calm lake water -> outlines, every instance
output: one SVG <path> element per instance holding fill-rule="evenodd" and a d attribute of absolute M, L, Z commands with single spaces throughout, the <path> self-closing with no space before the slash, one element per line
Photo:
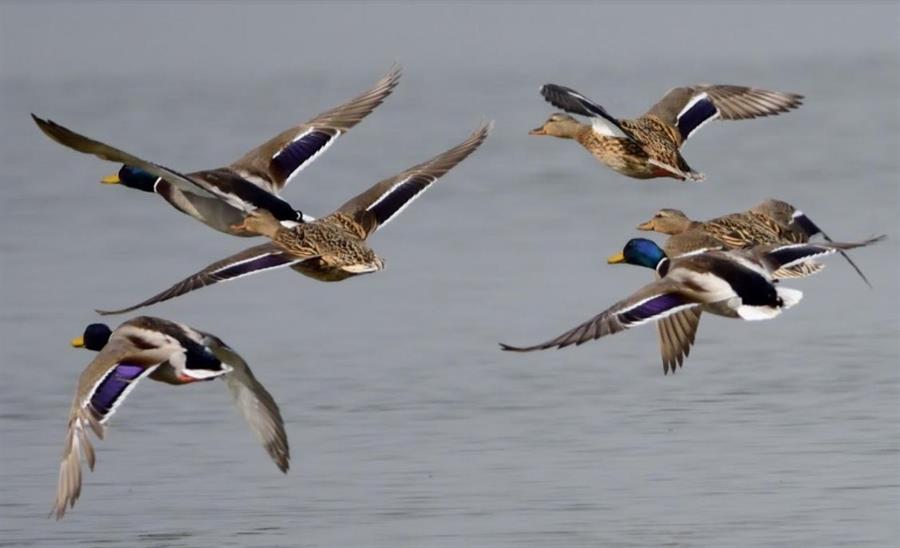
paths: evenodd
<path fill-rule="evenodd" d="M 898 7 L 649 5 L 623 6 L 265 5 L 0 5 L 0 156 L 4 173 L 0 194 L 0 368 L 0 546 L 270 547 L 275 546 L 455 547 L 468 546 L 892 546 L 900 539 L 900 300 L 897 222 L 900 135 Z M 86 475 L 82 498 L 61 523 L 49 519 L 68 410 L 77 377 L 93 355 L 67 347 L 100 308 L 132 304 L 206 264 L 250 245 L 202 227 L 152 196 L 96 183 L 116 166 L 63 149 L 39 133 L 27 114 L 36 113 L 175 168 L 189 170 L 226 164 L 266 138 L 360 92 L 398 60 L 405 72 L 395 95 L 305 172 L 283 195 L 303 211 L 320 216 L 378 180 L 457 144 L 485 117 L 497 122 L 488 142 L 371 241 L 387 271 L 328 285 L 283 270 L 207 289 L 145 311 L 216 333 L 242 353 L 282 407 L 294 457 L 289 475 L 279 474 L 235 411 L 222 382 L 177 388 L 145 382 L 130 397 L 97 447 L 98 469 Z M 815 278 L 788 283 L 806 292 L 803 303 L 772 322 L 747 323 L 705 317 L 690 361 L 677 375 L 663 376 L 654 328 L 646 327 L 577 348 L 524 355 L 502 354 L 496 342 L 531 343 L 562 333 L 653 278 L 649 271 L 605 265 L 605 258 L 638 233 L 632 228 L 662 207 L 677 207 L 700 219 L 742 210 L 769 196 L 795 203 L 837 240 L 888 233 L 887 242 L 852 254 L 875 285 L 871 291 L 839 257 Z M 700 184 L 631 181 L 603 168 L 573 143 L 527 136 L 552 110 L 536 92 L 547 81 L 573 86 L 623 117 L 641 113 L 672 85 L 704 81 L 753 85 L 807 94 L 803 108 L 775 119 L 709 125 L 685 147 L 685 156 L 708 180 Z"/>

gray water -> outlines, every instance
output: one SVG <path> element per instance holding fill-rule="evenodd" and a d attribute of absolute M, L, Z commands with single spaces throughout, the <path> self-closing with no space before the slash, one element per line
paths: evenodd
<path fill-rule="evenodd" d="M 900 52 L 898 8 L 801 5 L 732 6 L 438 5 L 119 5 L 0 5 L 0 126 L 2 130 L 0 345 L 0 546 L 413 546 L 891 546 L 900 539 L 900 374 L 898 370 L 898 177 L 900 142 Z M 131 304 L 249 243 L 208 230 L 152 196 L 96 183 L 116 166 L 62 148 L 38 132 L 27 115 L 32 111 L 175 168 L 190 170 L 225 164 L 277 132 L 353 96 L 379 78 L 396 59 L 405 69 L 396 94 L 292 183 L 284 197 L 310 214 L 322 215 L 365 187 L 460 142 L 485 117 L 498 122 L 490 140 L 372 240 L 388 270 L 337 284 L 322 284 L 285 270 L 210 288 L 146 310 L 216 333 L 242 353 L 282 406 L 293 453 L 292 470 L 281 476 L 246 428 L 219 381 L 175 388 L 145 381 L 114 417 L 77 506 L 59 523 L 49 520 L 67 414 L 77 376 L 93 355 L 67 347 L 100 308 Z M 706 317 L 686 368 L 663 377 L 654 328 L 645 327 L 576 348 L 525 355 L 502 354 L 496 342 L 535 343 L 574 326 L 653 278 L 635 267 L 608 267 L 603 259 L 637 234 L 632 228 L 661 207 L 677 207 L 700 219 L 743 209 L 769 196 L 790 200 L 838 240 L 888 233 L 888 242 L 852 254 L 875 285 L 871 292 L 838 257 L 819 276 L 786 284 L 804 290 L 805 301 L 775 321 L 749 323 Z M 552 111 L 536 92 L 545 81 L 571 85 L 623 116 L 639 114 L 672 85 L 704 81 L 749 84 L 807 94 L 802 109 L 773 119 L 708 125 L 684 149 L 690 164 L 708 175 L 703 184 L 631 181 L 603 168 L 575 144 L 526 136 Z"/>

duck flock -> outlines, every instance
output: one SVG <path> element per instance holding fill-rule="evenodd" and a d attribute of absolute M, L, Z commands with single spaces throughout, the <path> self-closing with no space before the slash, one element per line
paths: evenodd
<path fill-rule="evenodd" d="M 215 230 L 239 237 L 265 236 L 267 241 L 210 264 L 139 303 L 116 310 L 97 311 L 102 315 L 121 314 L 182 296 L 203 287 L 286 266 L 315 280 L 332 282 L 383 270 L 384 262 L 367 243 L 368 237 L 393 219 L 444 175 L 478 149 L 490 133 L 493 123 L 482 123 L 467 139 L 436 156 L 378 182 L 323 217 L 314 218 L 293 207 L 279 195 L 298 174 L 381 104 L 397 86 L 401 73 L 396 65 L 368 91 L 299 125 L 283 131 L 228 166 L 185 173 L 143 159 L 32 114 L 35 123 L 47 136 L 66 147 L 122 165 L 118 172 L 101 181 L 156 194 L 178 210 Z M 802 300 L 802 291 L 781 286 L 780 279 L 805 277 L 823 270 L 819 257 L 840 252 L 868 285 L 869 281 L 845 251 L 883 240 L 883 236 L 848 243 L 834 242 L 802 211 L 783 201 L 769 198 L 747 210 L 697 222 L 679 210 L 664 208 L 636 228 L 669 235 L 662 247 L 647 238 L 633 238 L 608 263 L 626 263 L 655 270 L 648 283 L 587 321 L 546 342 L 525 346 L 500 345 L 504 351 L 526 352 L 580 344 L 650 322 L 657 322 L 664 373 L 674 372 L 688 356 L 703 312 L 748 321 L 773 319 Z M 71 345 L 99 352 L 79 377 L 69 417 L 56 497 L 50 514 L 60 519 L 80 496 L 82 460 L 93 470 L 96 459 L 89 432 L 102 440 L 108 420 L 142 378 L 177 385 L 223 378 L 235 403 L 280 471 L 289 470 L 290 449 L 278 405 L 238 353 L 216 336 L 172 320 L 138 315 L 113 329 L 102 323 L 89 324 Z M 584 95 L 565 86 L 546 84 L 539 91 L 546 101 L 565 112 L 555 113 L 530 134 L 576 140 L 600 162 L 622 175 L 639 179 L 668 178 L 697 182 L 705 177 L 690 167 L 679 151 L 684 142 L 710 121 L 749 119 L 785 113 L 802 105 L 802 95 L 731 85 L 697 85 L 673 88 L 643 115 L 633 119 L 616 118 Z"/>

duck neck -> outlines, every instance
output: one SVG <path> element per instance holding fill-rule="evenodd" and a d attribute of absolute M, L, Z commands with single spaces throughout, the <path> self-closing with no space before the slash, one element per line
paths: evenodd
<path fill-rule="evenodd" d="M 660 259 L 655 268 L 656 272 L 658 273 L 660 277 L 665 277 L 669 270 L 670 264 L 670 260 L 665 256 Z"/>
<path fill-rule="evenodd" d="M 571 138 L 585 146 L 589 143 L 593 142 L 596 139 L 597 135 L 590 124 L 585 124 L 578 122 L 573 122 L 573 129 L 570 135 L 568 135 L 564 138 Z"/>

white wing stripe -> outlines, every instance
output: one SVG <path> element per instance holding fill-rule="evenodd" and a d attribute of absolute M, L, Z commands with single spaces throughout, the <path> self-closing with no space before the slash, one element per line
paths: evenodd
<path fill-rule="evenodd" d="M 100 424 L 105 424 L 128 395 L 137 385 L 139 381 L 154 371 L 160 365 L 158 364 L 144 369 L 142 373 L 129 383 L 123 391 L 115 400 L 104 416 L 99 419 Z M 89 408 L 91 404 L 91 400 L 96 391 L 99 387 L 110 375 L 114 373 L 119 364 L 117 364 L 108 370 L 106 374 L 101 377 L 94 385 L 88 393 L 86 397 L 82 402 L 81 408 Z"/>
<path fill-rule="evenodd" d="M 387 218 L 379 224 L 379 228 L 383 227 L 396 217 L 418 198 L 433 184 L 438 180 L 435 177 L 420 173 L 414 173 L 405 178 L 393 186 L 365 209 L 370 212 L 376 206 L 387 198 L 397 189 L 415 177 L 425 177 L 429 179 L 429 183 L 417 192 Z"/>
<path fill-rule="evenodd" d="M 336 129 L 334 135 L 330 135 L 329 140 L 318 150 L 305 161 L 296 167 L 286 179 L 282 187 L 286 186 L 307 166 L 312 163 L 329 148 L 333 145 L 333 143 L 344 133 Z M 319 131 L 316 127 L 312 127 L 296 137 L 287 145 L 281 148 L 272 158 L 273 160 L 279 157 L 289 144 L 296 142 L 314 131 Z M 273 192 L 277 193 L 277 189 L 272 188 Z"/>

